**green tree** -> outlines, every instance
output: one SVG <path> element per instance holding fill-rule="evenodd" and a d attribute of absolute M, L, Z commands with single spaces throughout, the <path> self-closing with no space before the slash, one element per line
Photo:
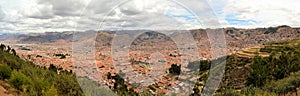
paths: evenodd
<path fill-rule="evenodd" d="M 251 66 L 251 70 L 249 75 L 247 79 L 247 85 L 252 85 L 256 87 L 260 87 L 264 85 L 265 84 L 267 79 L 269 69 L 268 71 L 267 66 L 265 61 L 264 63 L 264 59 L 262 57 L 258 56 L 255 56 L 257 57 L 254 57 L 254 60 L 252 65 Z"/>

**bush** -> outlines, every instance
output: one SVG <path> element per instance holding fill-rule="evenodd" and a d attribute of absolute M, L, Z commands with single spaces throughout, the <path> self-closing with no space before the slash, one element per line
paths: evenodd
<path fill-rule="evenodd" d="M 0 78 L 1 80 L 8 79 L 9 79 L 11 75 L 11 71 L 10 67 L 5 64 L 0 64 Z"/>
<path fill-rule="evenodd" d="M 56 88 L 55 88 L 53 84 L 46 92 L 43 92 L 43 96 L 58 96 L 58 92 Z"/>
<path fill-rule="evenodd" d="M 250 96 L 254 95 L 253 96 L 256 94 L 260 94 L 264 92 L 265 91 L 261 89 L 256 87 L 251 86 L 247 86 L 249 87 L 246 87 L 242 89 L 241 90 L 241 94 L 252 95 Z"/>
<path fill-rule="evenodd" d="M 267 68 L 267 67 L 266 63 L 262 57 L 258 56 L 256 56 L 255 58 L 254 56 L 254 61 L 252 65 L 251 66 L 252 70 L 251 70 L 247 79 L 247 85 L 250 86 L 248 85 L 253 85 L 255 87 L 261 87 L 266 83 L 268 74 L 267 72 L 270 71 Z"/>
<path fill-rule="evenodd" d="M 53 83 L 55 88 L 57 89 L 58 94 L 62 94 L 68 96 L 81 96 L 83 95 L 83 91 L 82 91 L 80 86 L 77 81 L 75 75 L 70 75 L 65 73 L 61 73 L 60 75 L 55 76 Z"/>
<path fill-rule="evenodd" d="M 13 86 L 19 90 L 22 90 L 24 86 L 24 85 L 29 84 L 30 79 L 22 73 L 14 70 L 12 73 L 12 75 L 10 79 L 9 78 L 9 83 L 13 85 Z"/>
<path fill-rule="evenodd" d="M 297 89 L 300 85 L 300 71 L 290 76 L 283 79 L 277 81 L 270 84 L 268 84 L 268 89 L 273 92 L 280 94 L 285 94 L 289 92 L 296 92 L 296 87 Z"/>

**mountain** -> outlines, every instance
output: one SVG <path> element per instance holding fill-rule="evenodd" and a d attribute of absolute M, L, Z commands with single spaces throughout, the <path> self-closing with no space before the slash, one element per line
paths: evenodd
<path fill-rule="evenodd" d="M 13 40 L 18 38 L 20 34 L 6 33 L 2 34 L 0 34 L 0 41 Z"/>
<path fill-rule="evenodd" d="M 224 96 L 257 94 L 260 95 L 291 95 L 293 96 L 298 93 L 300 86 L 300 65 L 299 67 L 300 59 L 300 29 L 287 26 L 280 26 L 276 27 L 250 29 L 228 28 L 224 28 L 222 29 L 225 34 L 228 54 L 226 61 L 225 73 L 220 86 L 217 90 L 216 95 Z M 111 67 L 112 63 L 111 52 L 111 47 L 117 34 L 121 34 L 121 38 L 130 38 L 137 37 L 132 42 L 130 48 L 131 54 L 136 54 L 131 61 L 139 64 L 134 65 L 142 74 L 147 68 L 147 64 L 151 57 L 147 56 L 148 53 L 160 51 L 161 52 L 166 52 L 166 57 L 171 59 L 163 62 L 167 62 L 166 65 L 171 64 L 171 68 L 166 70 L 173 70 L 177 75 L 180 68 L 177 66 L 180 56 L 186 56 L 181 54 L 176 53 L 177 48 L 173 41 L 176 38 L 183 38 L 177 34 L 184 32 L 180 30 L 175 30 L 167 32 L 167 34 L 163 34 L 157 31 L 141 30 L 124 30 L 122 31 L 98 31 L 76 32 L 53 32 L 25 34 L 19 35 L 9 40 L 17 43 L 32 44 L 38 45 L 37 49 L 32 47 L 32 50 L 44 50 L 38 53 L 40 51 L 31 51 L 23 50 L 23 56 L 30 58 L 27 53 L 37 52 L 36 54 L 43 57 L 32 55 L 32 59 L 47 61 L 46 55 L 52 56 L 51 54 L 70 52 L 70 50 L 66 51 L 56 51 L 55 49 L 61 50 L 64 47 L 58 48 L 54 46 L 61 46 L 56 43 L 65 44 L 75 42 L 83 45 L 91 42 L 96 41 L 96 47 L 100 47 L 96 51 L 96 63 L 104 74 L 101 74 L 107 81 L 108 86 L 115 89 L 113 90 L 120 95 L 125 94 L 138 94 L 137 88 L 134 87 L 119 76 L 120 73 L 113 73 L 114 67 Z M 210 64 L 214 59 L 209 58 L 210 52 L 209 48 L 210 44 L 207 34 L 207 29 L 198 29 L 194 30 L 189 30 L 196 42 L 201 56 L 209 59 L 205 61 L 205 59 L 188 63 L 189 68 L 193 68 L 198 64 L 200 64 L 200 69 L 198 81 L 195 86 L 193 96 L 199 96 L 197 92 L 201 92 L 209 74 Z M 61 71 L 61 69 L 51 65 L 53 67 L 46 68 L 35 66 L 27 61 L 20 61 L 20 58 L 11 54 L 3 53 L 0 57 L 0 63 L 18 68 L 19 64 L 26 65 L 21 67 L 20 72 L 15 72 L 14 74 L 22 73 L 27 77 L 34 78 L 29 80 L 35 82 L 28 85 L 38 83 L 38 78 L 43 78 L 43 76 L 37 75 L 32 76 L 26 71 L 33 73 L 40 73 L 33 70 L 36 69 L 46 73 L 50 70 L 50 74 L 54 75 L 56 71 Z M 48 91 L 51 89 L 60 93 L 63 90 L 67 92 L 59 94 L 69 94 L 67 90 L 61 89 L 59 85 L 64 85 L 64 81 L 73 82 L 73 75 L 67 75 L 71 73 L 66 73 L 66 78 L 55 75 L 55 80 L 51 83 L 43 90 Z M 154 94 L 162 93 L 170 87 L 168 83 L 172 84 L 173 79 L 170 77 L 166 77 L 158 83 L 161 86 L 149 85 L 147 90 L 152 90 Z M 72 87 L 65 85 L 68 87 L 78 89 L 77 84 L 73 83 L 69 85 L 77 85 Z M 131 41 L 117 41 L 117 43 L 127 43 Z M 43 45 L 48 43 L 54 44 L 47 47 Z M 34 92 L 40 92 L 41 89 L 31 90 Z M 66 61 L 72 58 L 65 58 L 60 61 Z M 134 36 L 139 32 L 145 32 L 145 33 Z M 68 66 L 68 63 L 63 63 L 62 66 Z M 31 93 L 40 95 L 44 93 Z M 96 35 L 87 33 L 94 33 L 99 33 Z M 63 80 L 57 80 L 57 78 L 63 78 Z M 122 48 L 126 48 L 128 46 L 121 46 Z M 61 63 L 57 62 L 59 68 Z M 54 59 L 50 59 L 48 60 L 59 61 Z M 146 55 L 139 53 L 137 52 L 145 53 Z M 83 61 L 80 61 L 84 64 L 87 64 Z M 127 76 L 135 76 L 131 74 Z M 91 37 L 96 37 L 95 40 Z M 51 84 L 54 84 L 52 89 Z M 48 62 L 41 62 L 44 64 Z M 9 84 L 13 83 L 7 82 Z"/>
<path fill-rule="evenodd" d="M 19 35 L 18 38 L 19 39 L 18 43 L 53 43 L 58 41 L 61 40 L 68 42 L 72 42 L 73 32 L 47 32 L 45 33 L 37 33 L 31 34 Z"/>
<path fill-rule="evenodd" d="M 285 39 L 289 39 L 299 37 L 300 29 L 300 28 L 294 28 L 287 26 L 280 26 L 276 27 L 263 28 L 249 29 L 227 28 L 223 28 L 223 33 L 224 31 L 226 35 L 226 39 L 228 42 L 230 46 L 230 44 L 237 45 L 241 45 L 237 43 L 240 42 L 244 42 L 256 44 L 261 44 L 270 41 Z M 73 38 L 73 31 L 67 31 L 65 32 L 49 32 L 41 33 L 19 34 L 6 34 L 0 35 L 0 41 L 9 40 L 17 40 L 17 43 L 53 43 L 59 41 L 71 42 Z M 127 32 L 122 32 L 128 34 L 128 36 L 134 36 L 136 32 L 146 32 L 145 34 L 141 34 L 138 39 L 139 39 L 139 42 L 146 39 L 156 39 L 154 38 L 166 39 L 170 37 L 162 36 L 165 34 L 158 33 L 154 31 L 139 30 L 135 31 L 129 31 L 123 30 Z M 116 31 L 98 31 L 99 32 L 98 36 L 97 41 L 111 41 L 116 33 Z M 199 29 L 197 30 L 190 30 L 191 33 L 196 40 L 207 39 L 206 33 L 206 29 Z M 170 33 L 170 34 L 176 32 L 180 31 L 181 30 L 174 31 L 176 30 L 168 32 Z M 88 32 L 98 32 L 94 31 L 90 30 L 92 31 L 85 31 Z M 80 33 L 82 32 L 77 32 Z"/>

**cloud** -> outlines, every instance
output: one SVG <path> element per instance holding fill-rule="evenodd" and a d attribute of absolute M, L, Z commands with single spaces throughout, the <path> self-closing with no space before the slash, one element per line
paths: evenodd
<path fill-rule="evenodd" d="M 54 15 L 63 16 L 63 17 L 66 16 L 80 16 L 82 9 L 84 9 L 87 5 L 89 0 L 38 0 L 37 3 L 40 6 L 45 6 L 41 8 L 38 9 L 44 10 L 44 8 L 50 8 L 50 9 Z"/>
<path fill-rule="evenodd" d="M 262 0 L 264 1 L 256 0 L 208 0 L 209 2 L 205 0 L 175 0 L 179 2 L 173 2 L 166 0 L 124 0 L 55 0 L 1 0 L 0 3 L 0 27 L 2 31 L 9 32 L 35 32 L 58 31 L 64 31 L 77 30 L 81 31 L 85 30 L 116 29 L 169 29 L 173 30 L 180 29 L 191 29 L 203 27 L 241 27 L 247 28 L 260 27 L 265 27 L 281 25 L 299 26 L 300 22 L 300 10 L 294 10 L 296 9 L 300 9 L 300 2 L 295 0 Z M 217 22 L 218 21 L 222 26 L 215 22 Z M 195 14 L 201 17 L 194 16 Z"/>
<path fill-rule="evenodd" d="M 11 3 L 19 6 L 7 7 L 6 8 L 8 14 L 4 16 L 1 24 L 3 31 L 10 32 L 35 32 L 58 31 L 62 31 L 77 30 L 81 31 L 85 30 L 118 29 L 154 29 L 161 30 L 168 29 L 170 30 L 192 28 L 200 27 L 200 24 L 196 22 L 195 17 L 191 15 L 190 11 L 175 2 L 171 2 L 166 0 L 154 0 L 150 1 L 146 0 L 129 0 L 127 1 L 121 0 L 55 0 L 16 0 L 16 2 Z M 196 6 L 197 4 L 202 6 L 198 7 L 198 9 L 203 7 L 202 12 L 207 6 L 205 6 L 200 3 L 195 4 L 196 0 L 191 0 L 192 2 L 186 4 Z M 6 4 L 12 1 L 8 0 L 3 0 L 5 1 L 0 1 L 0 5 L 7 6 Z"/>
<path fill-rule="evenodd" d="M 300 10 L 296 9 L 300 9 L 300 5 L 299 7 L 300 2 L 297 0 L 237 0 L 239 1 L 233 0 L 228 0 L 225 7 L 224 8 L 224 17 L 227 18 L 232 18 L 232 20 L 236 20 L 249 21 L 248 23 L 249 25 L 244 24 L 232 25 L 230 26 L 250 27 L 254 28 L 255 27 L 265 27 L 282 25 L 299 26 L 300 22 L 300 18 L 299 13 L 300 15 Z M 228 20 L 229 23 L 236 22 L 234 21 Z"/>
<path fill-rule="evenodd" d="M 3 11 L 1 5 L 0 8 L 0 20 L 2 20 L 3 19 L 5 15 Z"/>

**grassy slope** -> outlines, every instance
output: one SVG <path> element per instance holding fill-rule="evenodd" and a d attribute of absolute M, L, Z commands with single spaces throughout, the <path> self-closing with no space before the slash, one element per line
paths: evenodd
<path fill-rule="evenodd" d="M 47 69 L 47 68 L 34 65 L 32 62 L 29 62 L 22 59 L 17 56 L 12 54 L 12 52 L 8 52 L 0 50 L 0 64 L 2 65 L 9 66 L 10 70 L 12 71 L 8 73 L 12 76 L 5 78 L 0 81 L 2 86 L 11 93 L 13 94 L 34 95 L 41 95 L 45 96 L 54 95 L 74 95 L 78 96 L 83 95 L 83 93 L 80 88 L 76 80 L 76 78 L 74 74 L 68 72 L 61 69 L 59 69 L 55 67 L 51 69 Z M 57 74 L 57 70 L 59 70 L 62 72 L 59 74 Z M 17 89 L 19 90 L 14 90 Z"/>
<path fill-rule="evenodd" d="M 271 42 L 259 47 L 251 48 L 244 50 L 241 55 L 239 53 L 228 56 L 227 55 L 225 73 L 222 83 L 216 94 L 217 95 L 226 96 L 243 95 L 251 95 L 274 96 L 287 94 L 293 96 L 299 91 L 300 79 L 300 39 L 296 40 L 285 41 L 279 42 Z M 200 80 L 205 81 L 207 78 L 208 68 L 204 68 L 207 69 L 200 72 Z M 210 62 L 202 61 L 200 69 L 210 64 Z M 199 84 L 194 87 L 198 88 L 203 85 Z M 191 65 L 196 64 L 200 62 L 194 62 L 189 64 Z M 251 81 L 254 80 L 254 82 Z"/>
<path fill-rule="evenodd" d="M 273 54 L 273 57 L 267 56 L 263 56 L 262 62 L 267 62 L 261 64 L 267 64 L 268 69 L 267 71 L 273 72 L 273 70 L 279 69 L 285 73 L 284 78 L 274 79 L 277 74 L 267 73 L 274 76 L 266 76 L 266 82 L 260 87 L 256 87 L 252 85 L 248 85 L 245 83 L 249 82 L 248 78 L 250 73 L 254 70 L 252 65 L 256 62 L 252 61 L 260 57 L 250 57 L 246 58 L 241 56 L 241 57 L 234 55 L 230 56 L 227 60 L 226 73 L 225 79 L 223 82 L 223 90 L 218 90 L 222 93 L 230 93 L 230 89 L 232 94 L 229 95 L 237 94 L 240 95 L 250 95 L 248 94 L 257 95 L 282 95 L 284 94 L 295 95 L 300 84 L 300 70 L 297 65 L 300 65 L 299 59 L 300 57 L 298 57 L 300 49 L 300 40 L 296 39 L 298 40 L 294 40 L 279 42 L 271 42 L 264 45 L 260 48 L 258 53 L 247 53 L 253 56 L 261 56 L 260 52 L 269 55 Z M 270 58 L 277 60 L 278 61 L 269 61 Z M 293 71 L 290 71 L 294 68 L 298 68 Z M 260 76 L 260 74 L 256 73 L 256 76 Z M 276 68 L 279 66 L 283 66 L 284 67 Z M 262 69 L 258 68 L 258 70 L 264 70 Z M 239 66 L 238 61 L 240 64 Z"/>

